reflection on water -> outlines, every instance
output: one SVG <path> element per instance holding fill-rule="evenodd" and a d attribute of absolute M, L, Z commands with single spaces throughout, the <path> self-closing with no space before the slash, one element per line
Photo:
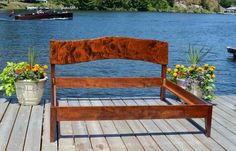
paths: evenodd
<path fill-rule="evenodd" d="M 72 39 L 79 39 L 92 38 L 104 36 L 127 36 L 140 38 L 157 39 L 169 42 L 169 66 L 172 66 L 176 63 L 185 63 L 185 56 L 189 43 L 207 46 L 213 49 L 203 63 L 206 62 L 217 66 L 216 81 L 218 94 L 232 94 L 236 92 L 236 74 L 235 70 L 236 66 L 236 62 L 233 63 L 231 54 L 227 54 L 226 46 L 236 46 L 236 22 L 235 15 L 199 14 L 184 14 L 141 12 L 74 12 L 74 16 L 73 20 L 47 20 L 17 21 L 9 20 L 7 11 L 0 11 L 0 52 L 1 58 L 0 70 L 2 70 L 6 61 L 21 61 L 27 59 L 26 54 L 28 48 L 33 47 L 38 53 L 38 62 L 49 64 L 49 43 L 50 39 L 63 39 L 67 40 Z M 71 75 L 90 76 L 154 76 L 160 73 L 160 67 L 150 63 L 145 63 L 138 61 L 110 60 L 79 64 L 71 66 L 64 66 L 57 68 L 59 75 L 63 75 L 67 74 Z M 136 96 L 140 95 L 149 96 L 156 96 L 159 90 L 155 89 L 85 89 L 73 90 L 69 89 L 67 90 L 58 90 L 59 97 L 68 96 L 80 96 L 84 97 L 89 96 L 93 97 L 102 96 L 106 97 L 113 96 Z M 50 83 L 48 80 L 45 97 L 50 98 Z"/>

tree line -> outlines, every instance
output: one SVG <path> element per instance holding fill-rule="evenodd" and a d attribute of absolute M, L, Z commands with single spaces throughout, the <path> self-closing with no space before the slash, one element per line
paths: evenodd
<path fill-rule="evenodd" d="M 62 5 L 66 7 L 69 7 L 73 6 L 81 10 L 124 10 L 151 11 L 160 11 L 165 10 L 169 8 L 174 6 L 174 0 L 50 0 L 53 2 L 59 5 Z"/>

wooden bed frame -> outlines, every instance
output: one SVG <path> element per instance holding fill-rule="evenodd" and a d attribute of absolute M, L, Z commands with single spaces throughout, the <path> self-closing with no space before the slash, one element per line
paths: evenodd
<path fill-rule="evenodd" d="M 50 140 L 51 142 L 55 141 L 56 128 L 57 122 L 61 121 L 90 120 L 122 120 L 145 119 L 195 118 L 205 118 L 205 134 L 209 137 L 211 132 L 212 110 L 212 105 L 198 98 L 170 81 L 166 79 L 166 75 L 168 60 L 168 43 L 155 40 L 148 40 L 123 37 L 101 37 L 103 38 L 85 40 L 71 41 L 66 41 L 50 40 L 51 84 L 51 91 L 50 126 Z M 73 106 L 58 106 L 56 99 L 56 89 L 59 88 L 144 88 L 146 87 L 161 87 L 160 95 L 160 99 L 164 101 L 165 99 L 166 90 L 168 90 L 175 94 L 186 102 L 186 104 L 180 105 L 170 105 L 166 106 L 162 105 L 146 106 L 97 106 L 93 107 L 89 106 L 77 107 Z M 162 65 L 162 73 L 161 77 L 118 77 L 110 78 L 104 77 L 100 78 L 84 77 L 79 78 L 65 77 L 56 77 L 55 72 L 55 65 L 66 64 L 71 64 L 96 60 L 100 60 L 103 59 L 123 59 L 140 60 L 154 63 Z"/>

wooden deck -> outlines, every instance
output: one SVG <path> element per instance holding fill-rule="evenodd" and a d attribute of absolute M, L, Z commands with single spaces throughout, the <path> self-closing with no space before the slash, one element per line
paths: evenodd
<path fill-rule="evenodd" d="M 4 99 L 0 99 L 0 151 L 8 150 L 9 151 L 40 151 L 53 151 L 58 150 L 62 151 L 95 150 L 110 150 L 118 151 L 129 150 L 133 151 L 146 150 L 157 150 L 175 151 L 179 150 L 183 151 L 192 151 L 196 150 L 201 151 L 208 151 L 206 150 L 218 151 L 223 150 L 236 151 L 236 96 L 219 96 L 215 103 L 217 104 L 213 110 L 213 121 L 211 138 L 207 138 L 202 132 L 202 128 L 205 122 L 201 119 L 188 120 L 184 119 L 156 120 L 140 120 L 118 121 L 94 121 L 60 122 L 58 129 L 58 141 L 50 144 L 49 137 L 49 111 L 50 105 L 47 100 L 39 106 L 20 106 L 14 99 L 8 100 Z M 164 102 L 159 101 L 159 98 L 100 98 L 89 99 L 85 98 L 83 99 L 62 99 L 59 101 L 61 106 L 65 105 L 78 106 L 85 106 L 90 105 L 94 106 L 127 105 L 146 105 L 167 104 Z M 174 104 L 178 104 L 178 102 L 168 98 L 169 103 Z"/>

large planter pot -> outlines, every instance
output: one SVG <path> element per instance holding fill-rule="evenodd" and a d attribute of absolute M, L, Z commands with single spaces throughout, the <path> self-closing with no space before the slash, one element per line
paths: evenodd
<path fill-rule="evenodd" d="M 198 82 L 196 82 L 192 83 L 192 85 L 191 90 L 188 90 L 186 86 L 186 79 L 177 79 L 177 85 L 178 85 L 184 89 L 190 92 L 196 96 L 200 98 L 202 98 L 202 93 L 201 89 L 198 84 Z"/>
<path fill-rule="evenodd" d="M 40 79 L 39 81 L 27 80 L 19 80 L 15 82 L 16 92 L 17 98 L 19 103 L 23 105 L 38 105 L 40 102 L 43 95 L 44 90 L 45 86 L 45 85 L 47 78 L 43 78 L 45 79 Z"/>

